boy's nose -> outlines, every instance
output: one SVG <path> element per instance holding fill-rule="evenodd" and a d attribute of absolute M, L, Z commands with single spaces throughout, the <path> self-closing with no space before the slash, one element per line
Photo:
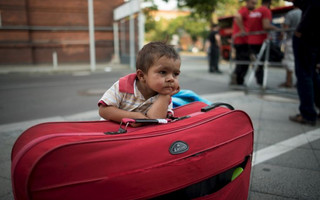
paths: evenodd
<path fill-rule="evenodd" d="M 173 82 L 174 80 L 174 79 L 173 75 L 169 74 L 166 79 L 167 79 L 168 82 Z"/>

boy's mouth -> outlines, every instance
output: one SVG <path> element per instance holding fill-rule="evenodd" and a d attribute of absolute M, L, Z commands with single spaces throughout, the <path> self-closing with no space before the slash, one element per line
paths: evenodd
<path fill-rule="evenodd" d="M 167 88 L 170 89 L 168 88 L 173 89 L 174 87 L 174 85 L 168 85 L 163 88 Z"/>

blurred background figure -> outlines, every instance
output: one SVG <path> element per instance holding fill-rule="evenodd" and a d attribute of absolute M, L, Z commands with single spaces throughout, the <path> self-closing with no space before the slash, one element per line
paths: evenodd
<path fill-rule="evenodd" d="M 233 22 L 233 31 L 232 36 L 234 39 L 234 45 L 236 52 L 236 60 L 239 61 L 249 61 L 249 55 L 248 38 L 246 35 L 249 29 L 248 22 L 249 15 L 252 10 L 254 10 L 257 3 L 257 0 L 246 0 L 246 6 L 241 7 L 237 14 L 235 16 Z M 231 78 L 231 85 L 243 85 L 245 76 L 247 72 L 249 65 L 247 64 L 237 64 Z"/>
<path fill-rule="evenodd" d="M 292 46 L 292 39 L 294 31 L 292 31 L 293 29 L 295 29 L 298 25 L 300 21 L 302 12 L 299 8 L 295 6 L 295 2 L 294 4 L 294 9 L 290 11 L 286 14 L 285 19 L 283 26 L 284 29 L 291 29 L 291 30 L 287 32 L 286 31 L 284 36 L 285 40 L 285 43 L 284 58 L 282 62 L 286 69 L 286 78 L 285 82 L 279 85 L 281 87 L 292 88 L 293 86 L 293 81 L 294 61 L 294 56 Z"/>
<path fill-rule="evenodd" d="M 249 14 L 249 32 L 253 32 L 275 30 L 278 28 L 271 24 L 272 18 L 272 14 L 270 9 L 271 1 L 272 0 L 262 0 L 262 2 L 261 6 L 253 11 Z M 249 35 L 248 38 L 248 42 L 250 51 L 253 55 L 257 55 L 259 52 L 265 39 L 267 39 L 268 35 L 269 34 L 265 33 L 263 34 L 259 34 Z M 255 73 L 256 78 L 257 82 L 261 87 L 263 83 L 264 72 L 263 71 L 263 65 L 259 65 L 258 68 Z"/>
<path fill-rule="evenodd" d="M 219 34 L 219 28 L 218 24 L 212 24 L 211 27 L 211 31 L 207 39 L 206 46 L 208 56 L 209 64 L 209 72 L 212 73 L 216 73 L 220 74 L 222 73 L 219 69 L 220 47 L 221 49 L 221 38 Z"/>
<path fill-rule="evenodd" d="M 179 42 L 180 39 L 178 34 L 174 34 L 172 35 L 172 39 L 170 43 L 172 46 L 173 44 L 174 49 L 178 52 L 180 51 L 180 47 Z"/>
<path fill-rule="evenodd" d="M 319 24 L 320 14 L 320 0 L 294 0 L 295 5 L 299 7 L 302 11 L 301 20 L 297 28 L 292 41 L 295 59 L 295 72 L 297 79 L 297 90 L 300 102 L 299 109 L 300 113 L 294 116 L 290 116 L 289 119 L 294 122 L 311 125 L 315 125 L 317 121 L 320 117 L 315 107 L 320 108 L 320 71 L 317 66 L 320 64 L 320 28 Z"/>

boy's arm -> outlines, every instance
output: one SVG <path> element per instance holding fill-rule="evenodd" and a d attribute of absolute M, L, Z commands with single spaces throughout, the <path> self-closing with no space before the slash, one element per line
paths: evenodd
<path fill-rule="evenodd" d="M 113 106 L 109 106 L 101 105 L 99 107 L 99 114 L 102 118 L 110 120 L 117 122 L 122 122 L 120 121 L 124 118 L 130 118 L 135 119 L 139 118 L 139 119 L 143 118 L 147 118 L 145 115 L 139 112 L 133 112 L 122 110 Z"/>
<path fill-rule="evenodd" d="M 159 95 L 158 99 L 154 102 L 150 108 L 147 113 L 147 117 L 151 119 L 162 119 L 167 117 L 168 107 L 169 104 L 171 99 L 171 95 L 165 95 L 159 94 Z"/>
<path fill-rule="evenodd" d="M 154 102 L 150 108 L 147 113 L 147 117 L 150 119 L 160 119 L 167 118 L 168 112 L 168 107 L 171 101 L 171 98 L 172 96 L 180 91 L 180 88 L 179 83 L 177 87 L 171 94 L 159 94 L 159 95 L 158 99 Z"/>

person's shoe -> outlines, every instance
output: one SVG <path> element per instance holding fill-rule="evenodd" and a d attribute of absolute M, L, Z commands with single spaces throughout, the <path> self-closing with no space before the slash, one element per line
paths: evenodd
<path fill-rule="evenodd" d="M 219 70 L 216 70 L 215 73 L 220 74 L 224 73 L 223 72 Z"/>
<path fill-rule="evenodd" d="M 289 115 L 289 120 L 290 120 L 297 123 L 309 125 L 314 126 L 316 125 L 316 121 L 313 121 L 307 120 L 304 118 L 303 118 L 301 114 L 296 114 L 298 115 L 290 116 Z"/>

